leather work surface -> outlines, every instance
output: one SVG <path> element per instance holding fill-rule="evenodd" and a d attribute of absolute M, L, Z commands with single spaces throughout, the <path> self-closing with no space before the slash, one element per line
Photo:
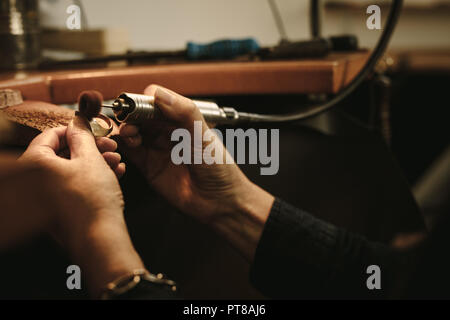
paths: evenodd
<path fill-rule="evenodd" d="M 70 109 L 45 102 L 39 101 L 31 101 L 29 100 L 23 101 L 19 91 L 7 89 L 5 90 L 0 90 L 0 117 L 2 121 L 0 124 L 0 133 L 4 136 L 9 136 L 1 140 L 2 143 L 17 145 L 25 145 L 35 136 L 41 131 L 52 128 L 68 125 L 75 115 L 75 111 Z M 113 131 L 108 135 L 110 136 L 118 134 L 118 127 L 114 121 L 110 121 L 113 125 Z M 8 120 L 20 126 L 11 126 L 4 122 Z M 26 129 L 26 127 L 39 130 L 34 132 Z"/>
<path fill-rule="evenodd" d="M 46 129 L 62 126 L 67 126 L 74 116 L 75 111 L 63 107 L 59 107 L 50 103 L 35 101 L 26 101 L 18 105 L 5 107 L 0 112 L 5 119 L 33 128 L 43 131 Z"/>
<path fill-rule="evenodd" d="M 39 101 L 23 101 L 22 95 L 19 90 L 5 89 L 0 90 L 0 116 L 4 119 L 41 131 L 51 128 L 62 126 L 67 126 L 72 118 L 74 117 L 75 111 L 48 103 Z"/>

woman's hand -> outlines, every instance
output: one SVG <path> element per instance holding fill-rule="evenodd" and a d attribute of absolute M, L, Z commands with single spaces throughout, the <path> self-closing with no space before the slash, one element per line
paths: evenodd
<path fill-rule="evenodd" d="M 106 138 L 102 138 L 96 141 L 88 128 L 87 122 L 84 118 L 77 116 L 67 128 L 63 127 L 47 130 L 35 138 L 21 157 L 19 161 L 32 163 L 44 172 L 46 179 L 42 181 L 45 195 L 51 206 L 51 210 L 57 215 L 54 226 L 61 238 L 69 238 L 62 241 L 65 245 L 76 241 L 70 237 L 81 237 L 87 226 L 100 221 L 123 221 L 123 201 L 122 194 L 116 177 L 113 171 L 120 177 L 125 171 L 124 164 L 120 163 L 120 155 L 114 152 L 117 146 L 113 140 Z M 66 154 L 71 154 L 68 159 L 57 154 Z"/>
<path fill-rule="evenodd" d="M 42 196 L 42 205 L 49 210 L 51 226 L 48 228 L 69 252 L 76 263 L 80 265 L 89 285 L 91 291 L 95 296 L 109 282 L 120 276 L 131 272 L 136 269 L 143 268 L 143 264 L 132 246 L 123 216 L 123 196 L 116 175 L 120 176 L 126 171 L 119 154 L 114 152 L 118 145 L 114 141 L 106 138 L 95 139 L 90 130 L 87 120 L 77 115 L 67 128 L 62 127 L 45 131 L 34 139 L 20 159 L 21 162 L 31 163 L 41 170 L 43 179 L 36 189 Z M 68 158 L 59 156 L 61 154 L 67 154 L 67 148 L 69 152 Z"/>
<path fill-rule="evenodd" d="M 234 162 L 218 137 L 210 130 L 201 113 L 192 101 L 169 90 L 152 84 L 145 90 L 145 94 L 154 96 L 156 105 L 161 112 L 164 122 L 154 122 L 140 128 L 126 124 L 121 126 L 120 134 L 126 145 L 125 150 L 127 157 L 139 167 L 151 185 L 174 205 L 182 211 L 209 225 L 222 234 L 249 259 L 253 258 L 255 249 L 274 199 L 271 195 L 252 183 L 248 179 Z M 224 158 L 223 164 L 185 164 L 175 165 L 171 159 L 171 151 L 174 144 L 171 140 L 171 133 L 176 128 L 183 128 L 188 130 L 193 142 L 194 132 L 194 124 L 197 120 L 201 124 L 202 132 L 213 142 L 203 141 L 202 150 L 196 150 L 202 154 L 204 149 L 210 143 L 215 144 L 215 150 L 221 150 Z M 193 145 L 191 149 L 193 159 L 195 150 Z"/>

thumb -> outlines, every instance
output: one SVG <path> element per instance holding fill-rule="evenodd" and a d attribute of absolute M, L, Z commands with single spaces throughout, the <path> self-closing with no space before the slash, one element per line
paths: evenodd
<path fill-rule="evenodd" d="M 94 136 L 93 135 L 89 123 L 86 118 L 82 116 L 77 113 L 73 119 L 69 124 L 66 133 L 66 140 L 70 150 L 71 158 L 87 157 L 91 157 L 94 155 L 100 155 L 100 154 L 96 145 Z"/>

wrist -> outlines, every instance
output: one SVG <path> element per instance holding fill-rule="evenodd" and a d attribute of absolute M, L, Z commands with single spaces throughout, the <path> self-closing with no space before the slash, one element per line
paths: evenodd
<path fill-rule="evenodd" d="M 210 225 L 215 231 L 223 236 L 227 240 L 251 262 L 253 261 L 254 254 L 262 234 L 266 222 L 270 213 L 275 198 L 271 194 L 249 181 L 241 185 L 242 186 L 233 198 L 230 206 L 215 215 L 217 216 L 211 221 Z"/>
<path fill-rule="evenodd" d="M 240 215 L 244 215 L 255 222 L 257 224 L 263 226 L 266 222 L 275 199 L 272 195 L 257 185 L 249 181 L 249 185 L 241 192 L 241 196 L 236 199 L 235 206 L 237 211 Z"/>
<path fill-rule="evenodd" d="M 119 277 L 132 272 L 137 269 L 145 269 L 144 265 L 138 254 L 134 248 L 130 238 L 124 221 L 114 218 L 93 222 L 87 229 L 84 238 L 77 243 L 73 255 L 74 260 L 79 264 L 81 268 L 89 288 L 90 293 L 94 297 L 98 297 L 99 293 L 105 288 L 108 283 Z"/>

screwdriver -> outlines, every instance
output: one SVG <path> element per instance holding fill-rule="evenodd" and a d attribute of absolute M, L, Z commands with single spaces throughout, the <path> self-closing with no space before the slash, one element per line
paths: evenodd
<path fill-rule="evenodd" d="M 239 40 L 222 40 L 206 44 L 201 44 L 190 42 L 187 43 L 186 57 L 190 60 L 231 59 L 243 55 L 252 55 L 257 56 L 263 59 L 284 59 L 314 57 L 321 57 L 325 56 L 332 51 L 353 51 L 358 49 L 358 42 L 356 37 L 351 35 L 345 35 L 326 38 L 320 38 L 304 41 L 282 41 L 279 45 L 270 47 L 260 47 L 255 39 L 251 38 Z"/>
<path fill-rule="evenodd" d="M 40 63 L 39 68 L 43 69 L 61 66 L 96 63 L 102 63 L 114 61 L 125 60 L 130 62 L 137 61 L 157 61 L 162 59 L 167 60 L 190 60 L 194 61 L 199 60 L 228 59 L 247 54 L 253 54 L 259 51 L 260 48 L 256 40 L 252 38 L 235 40 L 221 40 L 212 42 L 208 44 L 200 44 L 192 42 L 188 42 L 185 50 L 169 51 L 158 51 L 150 52 L 146 51 L 140 52 L 130 52 L 123 54 L 107 55 L 103 56 L 87 57 L 82 59 L 68 60 L 47 60 Z"/>

